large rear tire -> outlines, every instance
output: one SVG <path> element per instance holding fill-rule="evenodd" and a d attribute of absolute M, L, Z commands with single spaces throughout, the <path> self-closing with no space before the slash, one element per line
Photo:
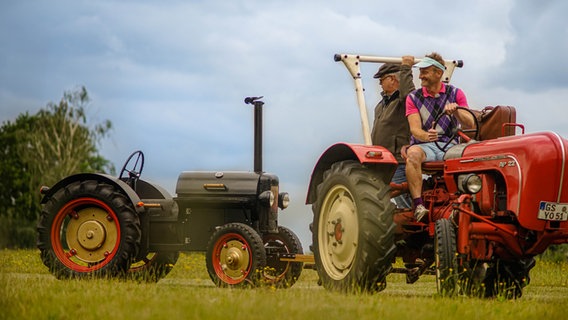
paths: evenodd
<path fill-rule="evenodd" d="M 278 233 L 270 233 L 264 234 L 263 238 L 265 249 L 267 253 L 267 264 L 263 274 L 263 281 L 268 284 L 280 288 L 289 288 L 297 281 L 300 276 L 303 269 L 303 263 L 299 262 L 289 262 L 280 260 L 281 254 L 303 254 L 303 250 L 299 238 L 289 229 L 282 226 L 278 226 Z"/>
<path fill-rule="evenodd" d="M 335 163 L 324 174 L 323 181 L 317 188 L 317 198 L 312 207 L 314 218 L 312 226 L 313 248 L 317 270 L 322 284 L 327 289 L 348 292 L 371 292 L 383 290 L 386 286 L 386 277 L 391 269 L 396 250 L 394 239 L 395 226 L 393 219 L 394 204 L 390 202 L 388 178 L 391 176 L 369 168 L 355 161 L 349 160 Z"/>
<path fill-rule="evenodd" d="M 74 182 L 58 190 L 49 198 L 43 207 L 38 224 L 38 247 L 40 251 L 42 261 L 57 278 L 68 278 L 92 276 L 112 276 L 125 275 L 130 266 L 131 260 L 137 254 L 141 238 L 140 222 L 132 204 L 127 197 L 114 186 L 94 180 L 87 180 Z"/>
<path fill-rule="evenodd" d="M 266 254 L 262 240 L 256 231 L 251 227 L 245 224 L 239 223 L 229 223 L 218 228 L 211 237 L 208 246 L 206 256 L 206 264 L 208 273 L 213 282 L 219 287 L 241 287 L 250 285 L 257 286 L 261 278 L 262 270 L 266 264 Z"/>

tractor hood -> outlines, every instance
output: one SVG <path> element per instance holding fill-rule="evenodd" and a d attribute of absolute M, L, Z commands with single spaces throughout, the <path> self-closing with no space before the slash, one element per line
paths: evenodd
<path fill-rule="evenodd" d="M 176 187 L 176 193 L 180 196 L 203 195 L 219 195 L 242 196 L 256 196 L 260 174 L 253 172 L 230 172 L 212 171 L 208 172 L 204 171 L 188 171 L 181 173 L 178 179 Z"/>
<path fill-rule="evenodd" d="M 507 189 L 507 208 L 516 214 L 521 225 L 533 229 L 543 229 L 546 221 L 536 219 L 541 201 L 560 203 L 568 203 L 568 141 L 557 134 L 552 132 L 542 132 L 537 133 L 493 139 L 467 145 L 464 149 L 461 157 L 446 160 L 446 174 L 452 174 L 464 172 L 498 171 L 505 178 Z"/>

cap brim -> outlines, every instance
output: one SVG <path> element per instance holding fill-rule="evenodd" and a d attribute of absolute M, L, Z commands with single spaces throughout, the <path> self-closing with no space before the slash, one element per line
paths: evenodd
<path fill-rule="evenodd" d="M 434 65 L 434 64 L 428 61 L 421 61 L 419 62 L 415 64 L 414 63 L 414 67 L 421 68 L 426 68 Z"/>

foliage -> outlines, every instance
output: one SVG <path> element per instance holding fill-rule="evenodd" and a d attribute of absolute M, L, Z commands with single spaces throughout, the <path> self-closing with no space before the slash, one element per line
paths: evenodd
<path fill-rule="evenodd" d="M 114 168 L 110 162 L 98 154 L 97 145 L 108 133 L 112 127 L 112 123 L 108 120 L 90 127 L 88 125 L 86 109 L 90 100 L 86 88 L 82 87 L 74 91 L 65 93 L 58 104 L 50 103 L 33 115 L 26 113 L 19 115 L 14 122 L 6 121 L 0 128 L 0 247 L 29 247 L 31 238 L 35 238 L 35 225 L 40 209 L 40 195 L 38 191 L 42 185 L 51 186 L 63 177 L 80 172 L 107 172 L 114 173 Z"/>
<path fill-rule="evenodd" d="M 541 260 L 546 261 L 558 263 L 563 262 L 568 262 L 568 244 L 562 244 L 558 245 L 553 245 L 546 249 L 547 250 L 540 255 Z"/>

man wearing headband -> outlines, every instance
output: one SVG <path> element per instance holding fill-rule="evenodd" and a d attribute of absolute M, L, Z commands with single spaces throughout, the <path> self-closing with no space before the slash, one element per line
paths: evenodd
<path fill-rule="evenodd" d="M 403 56 L 401 64 L 388 63 L 382 64 L 373 78 L 378 79 L 382 90 L 381 93 L 382 99 L 377 105 L 374 110 L 374 121 L 371 135 L 373 145 L 379 145 L 388 149 L 395 157 L 399 164 L 391 181 L 400 184 L 407 181 L 405 160 L 401 157 L 401 147 L 408 144 L 410 140 L 410 132 L 408 122 L 405 114 L 406 110 L 405 103 L 407 95 L 415 89 L 411 68 L 414 63 L 414 56 Z M 393 198 L 398 208 L 411 208 L 411 198 L 406 193 Z"/>
<path fill-rule="evenodd" d="M 445 70 L 445 64 L 443 59 L 437 52 L 428 55 L 415 65 L 420 71 L 419 76 L 422 87 L 415 90 L 409 94 L 406 100 L 406 115 L 412 136 L 407 153 L 407 160 L 406 173 L 409 185 L 409 189 L 415 210 L 414 215 L 417 221 L 421 221 L 429 212 L 425 207 L 421 196 L 422 186 L 422 163 L 426 161 L 436 161 L 443 160 L 444 153 L 435 145 L 434 141 L 446 143 L 450 140 L 449 133 L 460 124 L 471 127 L 474 121 L 466 110 L 457 110 L 457 106 L 464 107 L 468 106 L 467 100 L 462 90 L 441 81 Z M 434 129 L 433 122 L 440 112 L 445 112 L 449 117 L 442 117 Z M 449 145 L 450 147 L 458 141 L 452 141 Z"/>

